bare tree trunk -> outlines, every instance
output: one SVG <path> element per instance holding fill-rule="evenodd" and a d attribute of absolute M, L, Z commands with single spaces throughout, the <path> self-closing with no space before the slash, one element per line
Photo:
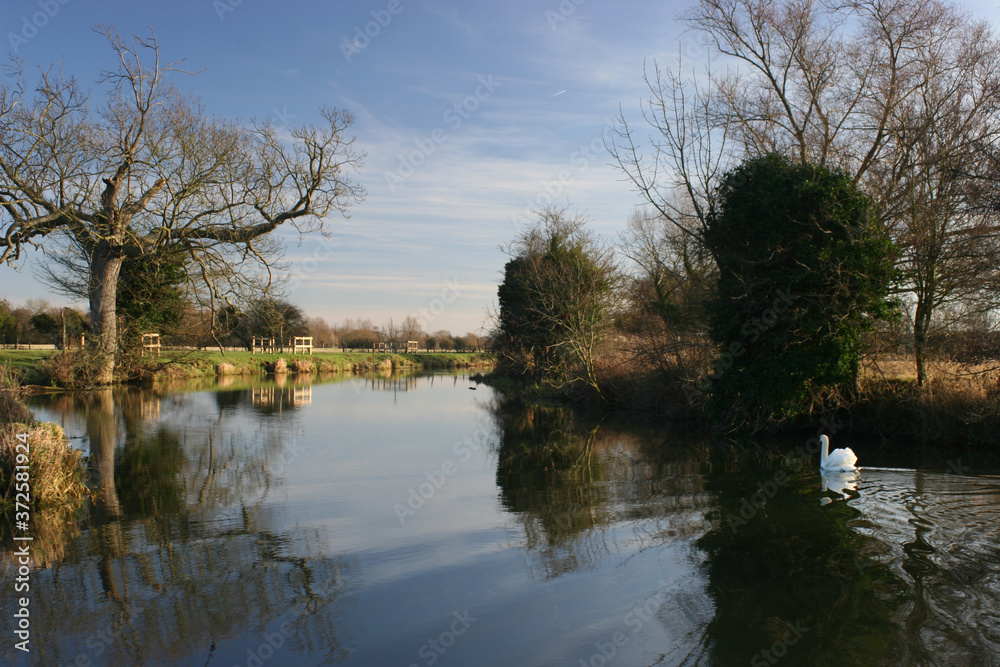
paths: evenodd
<path fill-rule="evenodd" d="M 930 324 L 931 316 L 931 309 L 928 303 L 921 298 L 917 304 L 913 327 L 914 339 L 914 349 L 917 379 L 917 385 L 922 387 L 926 379 L 926 348 L 927 336 Z"/>
<path fill-rule="evenodd" d="M 96 372 L 94 380 L 97 385 L 111 385 L 114 379 L 115 359 L 118 343 L 116 304 L 119 273 L 123 262 L 122 256 L 113 252 L 106 241 L 101 243 L 93 254 L 93 258 L 90 269 L 90 301 L 91 321 L 96 340 L 95 355 Z"/>

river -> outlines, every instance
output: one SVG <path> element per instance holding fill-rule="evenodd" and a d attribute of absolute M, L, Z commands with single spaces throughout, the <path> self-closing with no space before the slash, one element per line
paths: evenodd
<path fill-rule="evenodd" d="M 88 452 L 95 502 L 76 512 L 37 512 L 30 579 L 31 654 L 16 652 L 12 613 L 2 614 L 0 660 L 15 665 L 497 665 L 638 665 L 1000 665 L 1000 478 L 889 468 L 865 468 L 853 479 L 822 481 L 815 462 L 794 452 L 776 464 L 720 454 L 703 439 L 655 426 L 630 426 L 549 407 L 510 406 L 463 374 L 443 374 L 328 380 L 273 379 L 33 397 L 30 403 L 38 418 L 62 423 L 75 446 Z M 0 554 L 4 576 L 3 610 L 15 609 L 13 542 L 6 524 Z"/>

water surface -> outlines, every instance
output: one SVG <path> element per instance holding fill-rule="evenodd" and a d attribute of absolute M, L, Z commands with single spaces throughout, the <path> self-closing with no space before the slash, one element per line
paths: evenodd
<path fill-rule="evenodd" d="M 90 456 L 96 502 L 76 514 L 52 512 L 34 516 L 36 566 L 31 571 L 32 652 L 28 658 L 13 649 L 12 618 L 4 613 L 2 660 L 16 664 L 257 665 L 850 665 L 1000 664 L 1000 480 L 885 468 L 864 471 L 840 493 L 824 489 L 817 470 L 795 458 L 765 468 L 720 455 L 703 441 L 663 429 L 594 421 L 556 408 L 503 406 L 491 390 L 457 374 L 318 382 L 230 381 L 230 385 L 37 397 L 32 406 L 39 417 L 59 421 Z M 0 557 L 8 573 L 14 573 L 7 525 Z M 2 608 L 14 609 L 12 576 L 5 576 Z"/>

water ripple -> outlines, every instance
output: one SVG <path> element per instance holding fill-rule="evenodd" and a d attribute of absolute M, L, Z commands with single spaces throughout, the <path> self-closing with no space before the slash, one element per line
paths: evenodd
<path fill-rule="evenodd" d="M 860 495 L 849 502 L 862 512 L 862 518 L 852 523 L 857 531 L 876 539 L 889 548 L 882 558 L 902 580 L 910 582 L 910 602 L 899 609 L 897 619 L 896 655 L 891 664 L 1000 664 L 1000 579 L 1000 480 L 897 470 L 864 470 L 859 488 Z"/>

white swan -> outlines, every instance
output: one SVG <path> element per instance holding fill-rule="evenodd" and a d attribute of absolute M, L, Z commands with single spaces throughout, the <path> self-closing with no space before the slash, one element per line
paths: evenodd
<path fill-rule="evenodd" d="M 821 448 L 821 454 L 820 465 L 821 471 L 828 472 L 847 472 L 857 470 L 855 465 L 857 461 L 857 457 L 850 448 L 835 449 L 832 453 L 828 453 L 829 447 L 829 438 L 825 434 L 820 436 Z"/>

